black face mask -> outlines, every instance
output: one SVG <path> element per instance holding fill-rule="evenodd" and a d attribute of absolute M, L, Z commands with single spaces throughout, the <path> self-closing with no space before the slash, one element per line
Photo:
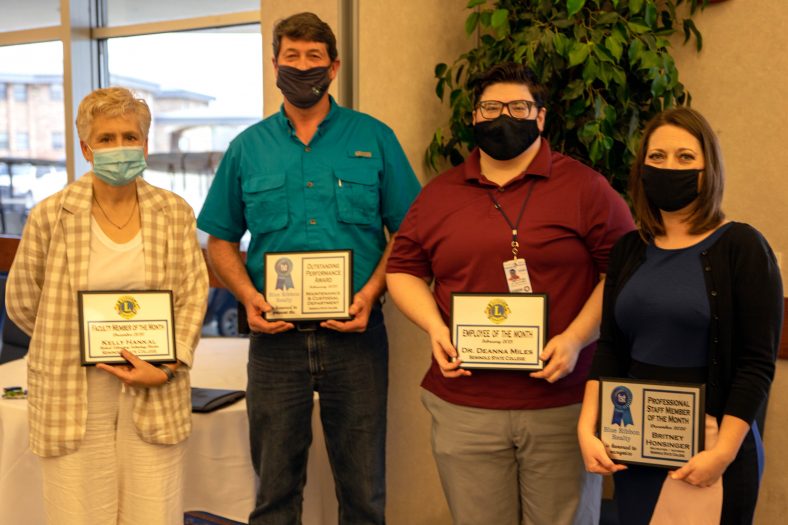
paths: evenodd
<path fill-rule="evenodd" d="M 475 141 L 482 151 L 494 159 L 503 161 L 513 159 L 529 148 L 539 136 L 540 132 L 535 119 L 530 120 L 516 119 L 502 113 L 500 116 L 492 120 L 478 121 L 473 128 Z"/>
<path fill-rule="evenodd" d="M 661 210 L 671 212 L 682 209 L 694 201 L 698 196 L 698 180 L 701 169 L 666 169 L 645 165 L 641 169 L 641 176 L 645 194 L 649 202 Z"/>
<path fill-rule="evenodd" d="M 316 67 L 304 70 L 292 67 L 279 65 L 278 69 L 277 86 L 282 92 L 285 98 L 296 107 L 304 109 L 314 106 L 323 96 L 331 82 L 328 76 L 330 66 L 322 67 Z"/>

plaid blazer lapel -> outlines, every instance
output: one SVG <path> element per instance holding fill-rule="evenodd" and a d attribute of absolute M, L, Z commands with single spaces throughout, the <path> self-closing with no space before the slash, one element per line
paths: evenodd
<path fill-rule="evenodd" d="M 89 172 L 65 190 L 61 220 L 60 220 L 63 230 L 63 237 L 67 255 L 67 266 L 73 291 L 87 290 L 90 241 L 90 227 L 92 200 L 92 176 Z"/>
<path fill-rule="evenodd" d="M 160 289 L 166 286 L 167 269 L 168 232 L 169 224 L 164 200 L 160 194 L 153 190 L 151 186 L 141 178 L 137 178 L 137 190 L 141 219 L 146 278 L 146 286 L 150 289 Z"/>

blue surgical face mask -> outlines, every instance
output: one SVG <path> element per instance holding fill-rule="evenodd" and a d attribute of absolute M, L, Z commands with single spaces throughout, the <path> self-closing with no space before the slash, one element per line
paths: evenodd
<path fill-rule="evenodd" d="M 117 147 L 94 150 L 88 146 L 93 153 L 93 172 L 101 180 L 113 186 L 123 186 L 131 182 L 145 170 L 147 166 L 144 154 L 144 149 L 140 147 Z"/>

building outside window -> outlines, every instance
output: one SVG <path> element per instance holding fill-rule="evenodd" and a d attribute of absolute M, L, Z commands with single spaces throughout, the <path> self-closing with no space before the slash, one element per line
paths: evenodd
<path fill-rule="evenodd" d="M 0 150 L 8 150 L 9 148 L 9 137 L 7 132 L 0 132 Z"/>
<path fill-rule="evenodd" d="M 65 145 L 65 139 L 63 131 L 53 131 L 51 134 L 52 138 L 51 147 L 56 150 L 63 149 Z"/>
<path fill-rule="evenodd" d="M 62 84 L 51 84 L 49 87 L 50 100 L 55 101 L 63 101 L 63 88 Z"/>
<path fill-rule="evenodd" d="M 14 150 L 18 152 L 24 151 L 28 151 L 30 148 L 30 134 L 25 131 L 20 131 L 15 133 L 15 137 Z"/>
<path fill-rule="evenodd" d="M 20 102 L 26 102 L 28 98 L 27 86 L 23 84 L 15 84 L 13 87 L 13 96 L 15 101 Z"/>

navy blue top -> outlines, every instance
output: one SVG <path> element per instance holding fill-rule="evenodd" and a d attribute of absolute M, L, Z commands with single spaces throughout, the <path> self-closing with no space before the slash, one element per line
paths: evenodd
<path fill-rule="evenodd" d="M 615 318 L 622 331 L 631 343 L 631 356 L 634 361 L 649 365 L 680 368 L 705 367 L 708 361 L 708 338 L 711 316 L 700 256 L 730 225 L 726 224 L 695 245 L 679 249 L 662 249 L 652 244 L 646 246 L 646 259 L 624 286 L 615 308 Z"/>

